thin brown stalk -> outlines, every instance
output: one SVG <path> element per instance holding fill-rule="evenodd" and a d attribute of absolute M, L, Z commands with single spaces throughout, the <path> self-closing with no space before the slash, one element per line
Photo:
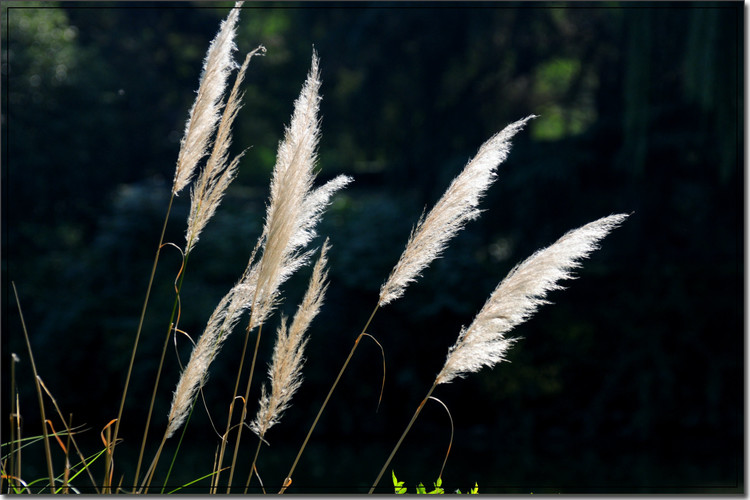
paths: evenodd
<path fill-rule="evenodd" d="M 71 441 L 86 471 L 97 494 L 100 493 L 96 485 L 96 482 L 80 449 L 74 437 L 73 438 L 74 433 L 72 430 L 71 425 L 66 422 L 56 400 L 44 383 L 40 377 L 38 382 L 49 398 L 52 402 L 54 407 L 64 426 L 67 433 L 67 439 Z M 66 452 L 66 466 L 68 465 L 67 454 Z M 70 417 L 72 421 L 72 415 Z"/>
<path fill-rule="evenodd" d="M 372 494 L 374 491 L 382 476 L 398 450 L 406 436 L 429 399 L 437 385 L 435 382 L 428 392 L 426 396 L 420 403 L 411 419 L 385 463 L 381 469 L 375 481 L 368 492 L 368 494 Z"/>
<path fill-rule="evenodd" d="M 15 372 L 16 364 L 21 361 L 16 353 L 12 353 L 11 356 L 10 378 L 11 386 L 11 409 L 10 430 L 11 438 L 10 442 L 11 450 L 8 463 L 8 475 L 15 475 L 20 476 L 20 467 L 16 468 L 16 466 L 20 461 L 20 418 L 19 414 L 17 392 Z M 13 487 L 10 477 L 8 480 L 9 487 Z"/>
<path fill-rule="evenodd" d="M 173 202 L 175 196 L 173 192 L 170 198 L 163 223 L 159 241 L 153 262 L 145 297 L 140 316 L 126 377 L 117 417 L 117 423 L 115 424 L 114 437 L 116 441 L 119 434 L 119 429 L 131 378 L 140 337 L 142 330 L 152 288 L 157 266 L 159 261 L 160 255 Z M 141 458 L 139 457 L 137 469 L 139 471 Z M 137 483 L 137 471 L 135 480 Z"/>
<path fill-rule="evenodd" d="M 13 289 L 25 339 L 28 350 L 37 391 L 38 402 L 40 407 L 41 419 L 44 441 L 46 462 L 49 479 L 49 487 L 54 494 L 54 477 L 49 440 L 45 422 L 47 421 L 44 405 L 42 392 L 30 342 L 15 282 L 11 282 Z"/>
<path fill-rule="evenodd" d="M 379 308 L 379 305 L 376 305 L 360 334 L 356 339 L 347 357 L 323 402 L 299 450 L 278 494 L 283 494 L 292 483 L 292 477 L 301 456 L 320 418 L 349 363 L 352 358 L 354 353 L 362 338 L 366 335 L 366 331 Z"/>

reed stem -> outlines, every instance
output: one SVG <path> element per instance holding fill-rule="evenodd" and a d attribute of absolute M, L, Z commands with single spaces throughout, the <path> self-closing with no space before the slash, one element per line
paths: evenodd
<path fill-rule="evenodd" d="M 172 192 L 168 205 L 157 249 L 155 256 L 140 317 L 126 378 L 114 431 L 114 442 L 115 444 L 119 433 L 120 425 L 133 368 L 138 345 L 152 288 L 156 270 L 157 267 L 169 217 L 175 196 L 174 192 Z M 114 446 L 111 452 L 114 453 Z M 137 484 L 137 479 L 134 484 Z"/>
<path fill-rule="evenodd" d="M 263 437 L 259 435 L 258 445 L 251 465 L 250 470 L 248 477 L 243 494 L 247 496 L 249 485 L 253 476 L 253 473 L 255 469 L 256 464 L 263 441 Z"/>
<path fill-rule="evenodd" d="M 44 438 L 45 452 L 48 472 L 50 483 L 50 489 L 54 494 L 54 476 L 51 458 L 51 452 L 49 442 L 49 438 L 47 430 L 46 417 L 41 389 L 38 374 L 35 363 L 25 322 L 20 303 L 16 287 L 15 282 L 11 282 L 15 296 L 24 335 L 28 350 L 36 385 L 38 400 L 40 407 L 42 422 L 42 427 Z"/>
<path fill-rule="evenodd" d="M 411 420 L 402 434 L 396 445 L 385 463 L 368 493 L 369 494 L 373 493 L 382 476 L 395 455 L 400 446 L 428 400 L 437 385 L 437 380 L 432 386 L 425 397 L 420 404 L 414 414 Z"/>
<path fill-rule="evenodd" d="M 349 363 L 360 341 L 365 334 L 367 329 L 379 308 L 379 303 L 374 309 L 361 332 L 359 336 L 357 337 L 351 350 L 327 395 L 306 436 L 302 445 L 284 482 L 281 489 L 278 493 L 282 495 L 291 483 L 292 479 L 292 475 L 305 448 L 331 396 Z"/>
<path fill-rule="evenodd" d="M 152 480 L 155 473 L 156 466 L 158 462 L 163 449 L 165 443 L 167 439 L 166 431 L 158 449 L 150 466 L 146 473 L 143 483 L 140 490 L 137 492 L 140 493 L 142 489 L 143 494 L 147 494 Z"/>
<path fill-rule="evenodd" d="M 169 327 L 165 338 L 153 388 L 147 419 L 136 468 L 136 474 L 133 484 L 135 489 L 138 483 L 139 475 L 148 435 L 159 382 L 163 368 L 170 337 L 174 327 L 174 321 L 179 302 L 179 296 L 184 278 L 189 255 L 187 252 L 183 258 L 180 276 L 176 289 L 176 294 L 169 323 Z"/>
<path fill-rule="evenodd" d="M 242 418 L 241 418 L 234 449 L 232 463 L 230 469 L 227 491 L 227 495 L 230 493 L 240 442 L 245 419 L 247 414 L 247 402 L 249 399 L 249 394 L 257 357 L 262 328 L 262 323 L 259 327 L 256 339 L 256 343 L 251 364 L 250 371 L 244 397 L 245 405 L 243 405 Z"/>
<path fill-rule="evenodd" d="M 218 459 L 218 464 L 216 468 L 216 473 L 214 482 L 214 486 L 211 491 L 212 494 L 216 494 L 220 474 L 222 470 L 223 459 L 226 447 L 227 439 L 231 426 L 231 422 L 233 414 L 234 406 L 237 396 L 246 353 L 250 335 L 252 322 L 252 316 L 253 312 L 251 312 L 251 316 L 247 327 L 236 380 L 233 392 L 233 398 L 230 408 L 225 432 L 223 436 Z M 254 311 L 255 306 L 257 299 L 257 289 L 256 294 L 250 311 Z M 247 401 L 245 400 L 243 407 L 246 407 Z M 245 410 L 243 410 L 243 415 L 245 414 Z M 242 422 L 239 423 L 241 427 Z"/>

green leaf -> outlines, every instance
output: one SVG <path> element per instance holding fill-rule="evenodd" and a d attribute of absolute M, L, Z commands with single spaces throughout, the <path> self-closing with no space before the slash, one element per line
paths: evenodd
<path fill-rule="evenodd" d="M 404 481 L 398 481 L 395 475 L 395 471 L 392 471 L 392 479 L 394 487 L 395 494 L 406 494 L 407 492 L 407 488 L 402 485 L 404 485 Z"/>
<path fill-rule="evenodd" d="M 478 494 L 478 483 L 475 482 L 475 484 L 474 488 L 471 489 L 469 493 L 472 494 Z"/>
<path fill-rule="evenodd" d="M 423 484 L 421 483 L 418 484 L 416 492 L 418 494 L 427 494 L 426 490 Z"/>

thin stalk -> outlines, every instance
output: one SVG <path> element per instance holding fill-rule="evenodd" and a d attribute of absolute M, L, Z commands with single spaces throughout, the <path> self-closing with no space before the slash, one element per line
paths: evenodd
<path fill-rule="evenodd" d="M 231 488 L 231 486 L 235 468 L 243 427 L 242 423 L 244 423 L 247 413 L 247 403 L 243 407 L 242 416 L 236 439 L 232 462 L 230 469 L 227 492 L 229 495 Z M 249 394 L 258 352 L 262 328 L 262 323 L 259 327 L 256 339 L 256 343 L 251 364 L 248 380 L 244 397 L 245 402 L 249 401 Z"/>
<path fill-rule="evenodd" d="M 178 453 L 186 432 L 186 430 L 192 415 L 195 407 L 195 401 L 193 404 L 183 427 L 181 435 L 174 453 L 166 476 L 160 494 L 165 494 L 165 489 L 172 471 Z"/>
<path fill-rule="evenodd" d="M 83 455 L 74 437 L 73 438 L 74 433 L 72 427 L 72 414 L 70 414 L 70 418 L 71 424 L 66 423 L 66 422 L 59 406 L 56 400 L 41 379 L 39 379 L 40 385 L 52 402 L 64 426 L 67 433 L 67 438 L 69 442 L 72 441 L 74 447 L 80 459 L 84 466 L 82 469 L 86 471 L 97 494 L 101 494 L 96 485 L 96 483 L 90 469 L 89 464 L 87 464 Z M 68 460 L 67 457 L 67 450 L 66 453 L 66 464 Z M 69 449 L 69 444 L 65 449 Z"/>
<path fill-rule="evenodd" d="M 369 326 L 380 305 L 376 305 L 360 334 L 356 339 L 352 348 L 337 376 L 311 426 L 299 451 L 279 493 L 282 495 L 291 483 L 292 479 L 292 475 L 305 448 L 331 396 L 349 363 L 360 341 L 366 333 L 366 331 Z"/>
<path fill-rule="evenodd" d="M 64 493 L 67 494 L 69 493 L 69 487 L 68 489 L 70 467 L 68 455 L 68 451 L 70 448 L 72 436 L 70 429 L 72 426 L 72 414 L 70 414 L 68 424 L 66 427 L 66 429 L 68 432 L 66 447 L 66 467 L 65 484 Z"/>
<path fill-rule="evenodd" d="M 20 423 L 20 402 L 17 392 L 15 395 L 15 419 L 16 431 L 15 435 L 17 440 L 16 447 L 16 472 L 15 474 L 17 486 L 20 485 L 20 481 L 22 468 L 22 457 L 21 450 L 23 447 L 21 444 L 22 440 L 21 435 L 22 435 Z"/>
<path fill-rule="evenodd" d="M 145 475 L 143 483 L 141 486 L 141 490 L 143 490 L 143 494 L 147 494 L 152 480 L 155 472 L 156 466 L 158 462 L 165 443 L 167 439 L 166 431 L 161 441 L 160 445 L 150 466 Z M 140 489 L 138 493 L 141 493 Z"/>
<path fill-rule="evenodd" d="M 164 343 L 153 389 L 143 437 L 136 468 L 136 475 L 133 483 L 134 488 L 137 486 L 144 453 L 157 392 L 158 387 L 171 335 L 174 326 L 174 321 L 179 302 L 179 296 L 184 278 L 189 255 L 187 252 L 183 258 L 180 276 L 176 289 L 176 295 L 173 306 L 172 312 L 170 317 L 169 326 Z"/>
<path fill-rule="evenodd" d="M 437 380 L 432 386 L 425 397 L 420 404 L 414 414 L 411 420 L 402 434 L 396 445 L 385 463 L 368 493 L 368 494 L 372 494 L 388 466 L 392 460 L 407 434 L 416 420 L 437 385 Z"/>
<path fill-rule="evenodd" d="M 150 276 L 137 330 L 127 374 L 114 431 L 114 442 L 116 442 L 119 432 L 120 425 L 133 368 L 137 349 L 149 300 L 154 278 L 160 255 L 161 248 L 162 248 L 167 225 L 175 195 L 172 191 L 168 205 L 161 233 Z"/>
<path fill-rule="evenodd" d="M 24 335 L 28 350 L 36 385 L 38 400 L 40 407 L 42 422 L 42 427 L 44 438 L 45 452 L 48 472 L 50 483 L 50 489 L 54 492 L 54 476 L 51 458 L 51 452 L 49 442 L 49 438 L 46 426 L 46 417 L 41 387 L 40 386 L 38 374 L 35 363 L 25 322 L 20 303 L 16 287 L 15 282 L 11 282 L 14 292 Z"/>
<path fill-rule="evenodd" d="M 263 437 L 259 436 L 258 445 L 251 465 L 250 470 L 243 494 L 247 495 L 248 490 L 255 468 L 260 449 L 263 442 Z"/>
<path fill-rule="evenodd" d="M 253 304 L 251 308 L 251 316 L 246 330 L 246 334 L 240 359 L 240 364 L 237 375 L 233 392 L 232 403 L 230 407 L 225 433 L 222 437 L 222 441 L 219 453 L 218 461 L 214 483 L 211 493 L 215 494 L 218 487 L 219 478 L 222 470 L 223 459 L 225 451 L 228 435 L 231 428 L 231 423 L 233 414 L 234 406 L 237 396 L 246 353 L 249 340 L 252 322 L 252 311 L 254 310 L 257 297 L 257 289 L 256 294 L 253 300 Z M 248 400 L 245 400 L 243 406 L 246 406 Z M 243 414 L 245 413 L 243 409 Z"/>
<path fill-rule="evenodd" d="M 11 476 L 15 474 L 20 478 L 20 471 L 16 472 L 16 453 L 18 453 L 20 458 L 20 436 L 16 432 L 18 417 L 16 382 L 15 377 L 15 366 L 18 361 L 18 356 L 14 353 L 12 353 L 11 366 L 11 414 L 10 425 L 11 437 L 10 446 L 11 450 L 9 460 L 8 474 Z M 9 476 L 8 483 L 12 488 L 12 480 Z M 15 445 L 16 451 L 13 450 Z"/>

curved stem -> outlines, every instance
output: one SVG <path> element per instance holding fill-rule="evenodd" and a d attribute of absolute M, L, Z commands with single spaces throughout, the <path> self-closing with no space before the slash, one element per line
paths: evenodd
<path fill-rule="evenodd" d="M 252 322 L 252 312 L 248 325 L 242 351 L 240 358 L 240 362 L 234 387 L 232 403 L 230 408 L 225 432 L 223 436 L 219 454 L 215 477 L 213 481 L 215 486 L 212 488 L 211 493 L 216 494 L 220 474 L 222 470 L 223 460 L 228 436 L 230 429 L 234 406 L 237 396 L 246 353 L 250 335 Z M 256 290 L 256 298 L 253 299 L 253 304 L 251 311 L 255 306 L 257 295 Z M 244 405 L 245 408 L 248 402 L 245 400 Z M 245 410 L 242 411 L 244 416 Z"/>
<path fill-rule="evenodd" d="M 437 383 L 433 383 L 433 384 L 429 391 L 416 410 L 411 420 L 402 434 L 396 445 L 385 463 L 368 493 L 368 494 L 372 494 L 388 466 L 392 460 L 403 441 L 409 431 L 436 387 Z"/>
<path fill-rule="evenodd" d="M 184 423 L 180 437 L 175 450 L 168 470 L 161 489 L 160 494 L 165 494 L 166 485 L 168 482 L 176 460 L 177 455 L 179 451 L 185 435 L 187 427 L 189 423 L 195 408 L 195 402 L 193 402 L 192 406 L 185 423 Z"/>
<path fill-rule="evenodd" d="M 379 303 L 373 311 L 359 336 L 357 337 L 351 350 L 327 395 L 307 434 L 281 489 L 278 493 L 282 495 L 291 483 L 292 479 L 292 475 L 307 444 L 331 396 L 349 363 L 360 341 L 364 335 L 379 307 Z"/>
<path fill-rule="evenodd" d="M 137 330 L 127 374 L 116 422 L 113 439 L 113 443 L 117 442 L 122 415 L 131 377 L 138 345 L 143 325 L 158 262 L 166 231 L 166 229 L 175 195 L 172 191 L 168 205 L 162 229 L 149 280 Z M 114 452 L 114 445 L 112 449 L 112 455 Z"/>
<path fill-rule="evenodd" d="M 243 494 L 247 496 L 249 485 L 253 476 L 253 472 L 255 471 L 255 468 L 260 449 L 263 442 L 263 438 L 259 435 L 258 445 L 251 465 L 250 470 Z"/>
<path fill-rule="evenodd" d="M 232 481 L 235 469 L 238 452 L 245 420 L 247 413 L 247 403 L 243 407 L 242 416 L 236 439 L 232 462 L 230 469 L 227 492 L 229 494 L 231 490 Z M 256 343 L 250 369 L 249 377 L 244 396 L 245 402 L 249 401 L 249 394 L 258 352 L 262 329 L 262 323 L 259 327 L 256 339 Z"/>
<path fill-rule="evenodd" d="M 170 337 L 173 329 L 176 325 L 174 323 L 175 315 L 178 309 L 179 301 L 179 295 L 184 278 L 186 267 L 190 253 L 184 254 L 179 281 L 176 288 L 176 295 L 169 323 L 169 327 L 165 338 L 153 388 L 146 423 L 136 468 L 136 475 L 133 483 L 135 488 L 138 483 L 139 475 L 148 435 L 159 382 L 163 368 Z"/>

